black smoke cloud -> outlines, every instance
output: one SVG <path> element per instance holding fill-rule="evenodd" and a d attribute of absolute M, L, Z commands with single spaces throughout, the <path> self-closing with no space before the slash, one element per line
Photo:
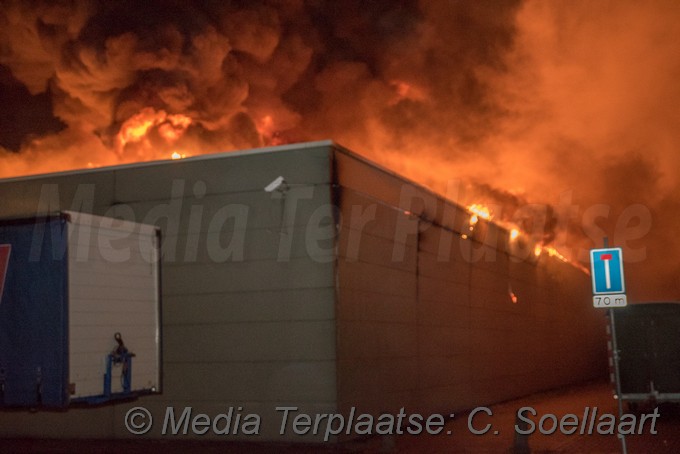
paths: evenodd
<path fill-rule="evenodd" d="M 402 149 L 424 135 L 446 143 L 473 142 L 493 131 L 494 119 L 500 113 L 478 71 L 503 71 L 503 54 L 511 45 L 514 32 L 513 16 L 518 4 L 509 2 L 491 5 L 457 2 L 354 2 L 317 1 L 299 2 L 153 2 L 3 2 L 1 67 L 27 88 L 2 83 L 5 90 L 15 90 L 16 95 L 6 100 L 33 100 L 33 111 L 24 117 L 39 116 L 47 123 L 42 130 L 2 135 L 0 145 L 14 152 L 30 147 L 33 138 L 55 132 L 56 127 L 91 135 L 110 149 L 112 138 L 125 121 L 146 107 L 172 114 L 189 115 L 194 121 L 193 129 L 209 149 L 203 152 L 258 146 L 274 141 L 307 140 L 322 137 L 365 143 L 376 122 L 382 127 L 382 146 Z M 51 102 L 37 103 L 36 96 L 49 97 Z M 272 124 L 258 129 L 265 120 Z"/>

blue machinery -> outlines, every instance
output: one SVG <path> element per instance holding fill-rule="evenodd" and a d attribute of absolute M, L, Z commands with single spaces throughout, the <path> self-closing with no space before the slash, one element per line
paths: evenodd
<path fill-rule="evenodd" d="M 118 345 L 106 358 L 106 371 L 103 378 L 103 394 L 99 396 L 94 396 L 72 400 L 75 402 L 83 402 L 91 404 L 101 404 L 113 400 L 130 398 L 134 396 L 131 390 L 132 382 L 132 359 L 135 355 L 125 347 L 121 334 L 117 332 L 114 337 Z M 121 380 L 122 392 L 112 393 L 113 365 L 121 365 L 121 373 L 120 378 Z"/>
<path fill-rule="evenodd" d="M 114 338 L 118 344 L 117 348 L 107 356 L 107 361 L 106 372 L 104 378 L 104 396 L 111 398 L 115 396 L 111 391 L 112 369 L 113 364 L 122 364 L 121 376 L 122 392 L 115 394 L 123 397 L 127 397 L 131 394 L 132 362 L 132 358 L 136 355 L 128 351 L 124 344 L 120 332 L 114 334 Z"/>

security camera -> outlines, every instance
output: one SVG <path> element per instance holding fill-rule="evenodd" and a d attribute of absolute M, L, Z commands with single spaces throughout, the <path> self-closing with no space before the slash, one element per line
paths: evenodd
<path fill-rule="evenodd" d="M 286 189 L 287 185 L 283 176 L 279 176 L 264 188 L 265 191 L 270 193 L 274 191 L 282 191 Z"/>

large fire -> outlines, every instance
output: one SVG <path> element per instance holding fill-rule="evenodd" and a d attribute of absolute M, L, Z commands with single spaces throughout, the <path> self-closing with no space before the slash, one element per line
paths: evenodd
<path fill-rule="evenodd" d="M 494 216 L 491 209 L 483 203 L 473 203 L 467 207 L 470 214 L 468 231 L 461 234 L 462 239 L 468 239 L 473 232 L 480 219 L 492 220 Z M 536 243 L 534 247 L 534 255 L 537 259 L 544 253 L 561 261 L 572 265 L 589 275 L 589 270 L 577 262 L 568 258 L 557 250 L 557 248 L 551 245 L 543 244 L 541 240 L 535 238 L 532 240 Z M 511 243 L 517 241 L 522 236 L 529 239 L 531 236 L 529 232 L 523 232 L 519 227 L 508 221 L 498 219 L 492 221 L 507 230 L 508 234 L 508 239 Z M 511 296 L 515 295 L 511 291 Z M 512 302 L 516 302 L 514 298 Z"/>
<path fill-rule="evenodd" d="M 164 111 L 147 107 L 131 117 L 122 124 L 116 138 L 116 151 L 124 162 L 131 149 L 134 153 L 127 159 L 135 161 L 159 159 L 169 156 L 173 159 L 179 159 L 188 156 L 178 151 L 170 151 L 184 135 L 192 123 L 192 119 L 188 116 L 180 114 L 168 114 Z"/>
<path fill-rule="evenodd" d="M 483 218 L 507 225 L 512 242 L 528 236 L 542 246 L 538 254 L 587 262 L 582 252 L 606 235 L 620 243 L 632 237 L 631 249 L 650 248 L 637 256 L 640 287 L 659 298 L 680 298 L 677 264 L 672 259 L 680 250 L 680 239 L 673 235 L 680 210 L 680 137 L 678 133 L 680 92 L 677 88 L 680 7 L 676 1 L 615 2 L 595 9 L 589 2 L 546 2 L 538 0 L 511 2 L 349 2 L 339 9 L 334 2 L 149 2 L 5 2 L 0 12 L 0 178 L 158 159 L 171 159 L 292 142 L 331 139 L 439 193 L 448 194 L 449 181 L 459 178 L 474 191 L 453 198 L 466 208 L 481 200 L 494 207 L 495 214 L 473 207 L 467 236 Z M 545 231 L 528 233 L 530 221 L 512 219 L 512 213 L 534 203 L 549 207 Z M 645 205 L 655 223 L 628 219 L 628 207 Z M 594 217 L 588 209 L 606 204 L 609 216 Z M 658 269 L 642 264 L 649 257 L 669 263 Z M 523 215 L 538 215 L 529 208 Z"/>

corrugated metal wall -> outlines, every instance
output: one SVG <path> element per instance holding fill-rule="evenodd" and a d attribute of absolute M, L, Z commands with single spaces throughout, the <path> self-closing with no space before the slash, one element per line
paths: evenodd
<path fill-rule="evenodd" d="M 604 375 L 606 371 L 604 314 L 591 308 L 589 277 L 578 269 L 546 254 L 537 259 L 532 254 L 524 261 L 513 255 L 507 232 L 480 219 L 470 237 L 464 240 L 460 233 L 469 233 L 469 213 L 396 176 L 379 170 L 362 159 L 340 150 L 335 155 L 342 217 L 338 274 L 338 380 L 339 408 L 346 411 L 353 406 L 371 412 L 397 411 L 404 406 L 410 411 L 445 412 L 466 409 Z M 519 298 L 517 304 L 511 301 L 510 290 Z"/>

